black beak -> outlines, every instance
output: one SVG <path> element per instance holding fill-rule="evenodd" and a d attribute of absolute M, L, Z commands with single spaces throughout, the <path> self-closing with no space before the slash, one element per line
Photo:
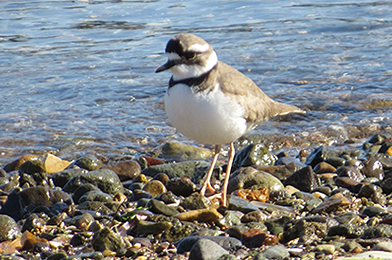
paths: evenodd
<path fill-rule="evenodd" d="M 167 70 L 176 65 L 176 63 L 177 62 L 168 60 L 166 63 L 159 67 L 158 66 L 157 70 L 154 72 L 157 73 Z"/>

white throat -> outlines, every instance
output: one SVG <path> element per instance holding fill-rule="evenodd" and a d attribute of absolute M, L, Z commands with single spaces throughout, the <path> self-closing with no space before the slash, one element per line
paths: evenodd
<path fill-rule="evenodd" d="M 205 65 L 199 65 L 197 64 L 193 65 L 181 64 L 173 66 L 170 70 L 172 71 L 173 77 L 174 80 L 177 81 L 185 79 L 194 78 L 198 77 L 209 71 L 217 64 L 218 60 L 218 59 L 216 54 L 214 50 L 209 57 Z M 179 55 L 175 53 L 167 53 L 168 59 L 171 60 L 180 59 Z"/>

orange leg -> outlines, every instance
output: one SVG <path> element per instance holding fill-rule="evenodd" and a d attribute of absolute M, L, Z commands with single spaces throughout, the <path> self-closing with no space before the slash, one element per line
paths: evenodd
<path fill-rule="evenodd" d="M 225 207 L 227 207 L 227 189 L 231 171 L 235 154 L 235 150 L 233 142 L 231 142 L 230 145 L 229 155 L 225 178 L 222 189 L 222 205 Z"/>
<path fill-rule="evenodd" d="M 205 180 L 200 191 L 200 194 L 204 196 L 207 188 L 209 191 L 214 192 L 215 190 L 211 185 L 210 180 L 216 163 L 221 149 L 221 147 L 220 145 L 216 145 L 215 148 L 215 153 L 213 157 L 213 159 Z"/>

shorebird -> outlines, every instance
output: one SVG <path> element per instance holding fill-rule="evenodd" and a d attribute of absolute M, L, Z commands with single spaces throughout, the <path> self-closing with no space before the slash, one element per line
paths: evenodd
<path fill-rule="evenodd" d="M 215 145 L 215 152 L 205 180 L 199 193 L 205 195 L 206 190 L 215 191 L 210 183 L 210 179 L 221 149 L 222 144 L 230 144 L 226 175 L 221 189 L 223 206 L 227 206 L 227 187 L 235 153 L 233 142 L 260 123 L 270 117 L 291 113 L 305 113 L 301 109 L 295 106 L 281 103 L 273 100 L 267 95 L 249 78 L 234 68 L 218 60 L 216 52 L 204 39 L 191 34 L 180 34 L 170 39 L 165 50 L 168 61 L 157 69 L 156 73 L 171 69 L 172 75 L 165 97 L 165 109 L 169 120 L 174 127 L 185 136 L 201 143 Z"/>

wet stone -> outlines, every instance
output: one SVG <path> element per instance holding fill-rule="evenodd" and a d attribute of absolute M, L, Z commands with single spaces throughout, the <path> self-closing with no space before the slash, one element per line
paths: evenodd
<path fill-rule="evenodd" d="M 167 190 L 164 184 L 158 180 L 152 180 L 150 181 L 144 185 L 143 190 L 149 193 L 150 193 L 153 198 L 158 196 L 163 193 L 167 191 Z"/>
<path fill-rule="evenodd" d="M 176 204 L 180 202 L 180 198 L 172 193 L 171 191 L 167 191 L 167 192 L 160 194 L 156 199 L 163 201 L 166 204 Z"/>
<path fill-rule="evenodd" d="M 95 233 L 95 234 L 92 240 L 92 245 L 94 249 L 94 250 L 103 252 L 103 251 L 107 250 L 116 251 L 125 247 L 125 244 L 120 234 L 116 233 L 110 229 L 106 227 L 103 228 L 103 229 Z"/>
<path fill-rule="evenodd" d="M 82 203 L 76 206 L 76 209 L 83 210 L 88 210 L 97 212 L 103 215 L 106 215 L 110 213 L 111 211 L 110 209 L 101 202 L 95 201 L 87 201 Z"/>
<path fill-rule="evenodd" d="M 156 175 L 155 175 L 153 179 L 153 180 L 157 180 L 161 182 L 165 185 L 167 184 L 167 182 L 171 179 L 164 173 L 160 173 Z"/>
<path fill-rule="evenodd" d="M 86 183 L 90 183 L 98 187 L 101 191 L 109 194 L 114 196 L 123 191 L 123 187 L 119 178 L 116 173 L 108 169 L 102 169 L 98 170 L 82 173 L 78 175 L 73 178 L 64 186 L 63 190 L 67 192 L 73 192 L 80 186 Z"/>
<path fill-rule="evenodd" d="M 383 191 L 380 187 L 374 184 L 369 184 L 362 186 L 358 193 L 358 197 L 363 197 L 371 199 L 373 202 L 378 203 L 382 203 L 382 205 L 385 201 L 385 198 L 382 193 Z"/>
<path fill-rule="evenodd" d="M 90 183 L 87 183 L 80 186 L 75 190 L 73 194 L 73 198 L 74 202 L 79 203 L 79 199 L 86 193 L 90 191 L 100 191 L 100 189 L 94 185 Z"/>
<path fill-rule="evenodd" d="M 19 228 L 17 224 L 14 219 L 6 215 L 0 214 L 0 242 L 13 240 L 18 237 L 21 236 L 21 233 Z"/>
<path fill-rule="evenodd" d="M 145 174 L 146 176 L 155 177 L 157 174 L 164 173 L 171 179 L 177 177 L 186 177 L 191 178 L 196 174 L 197 168 L 204 167 L 209 167 L 210 164 L 204 161 L 188 161 L 184 162 L 176 163 L 157 165 L 154 165 L 149 167 L 142 170 L 142 174 Z"/>
<path fill-rule="evenodd" d="M 349 177 L 349 178 L 359 182 L 361 182 L 365 177 L 357 168 L 345 166 L 342 166 L 336 170 L 336 174 L 340 177 Z"/>
<path fill-rule="evenodd" d="M 76 169 L 67 169 L 63 171 L 52 174 L 52 176 L 51 177 L 55 185 L 56 186 L 60 187 L 64 187 L 66 183 L 74 177 L 84 172 L 87 172 L 87 170 L 79 168 L 74 168 Z"/>
<path fill-rule="evenodd" d="M 256 222 L 264 222 L 268 217 L 268 215 L 263 212 L 259 210 L 255 210 L 257 211 L 254 211 L 247 213 L 241 218 L 241 222 L 243 223 Z"/>
<path fill-rule="evenodd" d="M 173 227 L 172 223 L 171 223 L 167 221 L 157 222 L 159 223 L 144 221 L 139 221 L 136 226 L 131 232 L 134 235 L 139 236 L 156 235 L 169 230 Z"/>
<path fill-rule="evenodd" d="M 368 206 L 370 207 L 366 207 L 362 212 L 362 216 L 363 215 L 371 217 L 377 216 L 381 216 L 387 213 L 388 212 L 384 209 L 376 206 Z"/>
<path fill-rule="evenodd" d="M 18 168 L 19 173 L 23 173 L 30 174 L 30 175 L 36 173 L 45 173 L 46 171 L 44 163 L 40 160 L 28 160 L 21 165 L 20 164 L 19 170 Z"/>
<path fill-rule="evenodd" d="M 231 195 L 229 201 L 228 209 L 231 210 L 236 210 L 245 213 L 251 212 L 259 209 L 258 207 L 252 204 L 248 201 L 234 195 Z"/>
<path fill-rule="evenodd" d="M 212 156 L 212 152 L 208 149 L 197 147 L 190 145 L 185 144 L 176 142 L 166 142 L 162 147 L 162 153 L 164 157 L 164 158 L 172 160 L 180 161 L 187 160 L 202 160 Z"/>
<path fill-rule="evenodd" d="M 179 213 L 175 208 L 168 206 L 164 203 L 161 201 L 154 199 L 153 199 L 149 201 L 147 205 L 150 210 L 154 213 L 158 214 L 162 214 L 168 216 L 173 216 Z"/>
<path fill-rule="evenodd" d="M 138 201 L 142 199 L 148 199 L 152 198 L 152 195 L 146 191 L 138 189 L 137 189 L 133 191 L 133 196 L 132 200 L 134 201 Z"/>
<path fill-rule="evenodd" d="M 392 235 L 392 226 L 390 225 L 384 224 L 380 224 L 380 225 L 368 227 L 362 236 L 362 238 L 367 239 L 374 238 L 385 237 L 390 238 Z"/>
<path fill-rule="evenodd" d="M 243 189 L 248 189 L 257 190 L 264 187 L 268 188 L 270 193 L 270 197 L 274 197 L 287 196 L 283 185 L 277 178 L 270 174 L 266 172 L 257 170 L 251 167 L 247 167 L 245 168 L 241 168 L 234 172 L 231 177 L 229 181 L 228 188 L 228 192 L 229 194 L 236 190 Z"/>
<path fill-rule="evenodd" d="M 362 225 L 355 225 L 344 223 L 346 224 L 340 224 L 336 226 L 331 227 L 328 231 L 328 235 L 331 236 L 343 236 L 347 238 L 356 238 L 361 236 L 364 232 L 366 228 L 366 226 Z"/>
<path fill-rule="evenodd" d="M 379 159 L 376 157 L 374 156 L 364 162 L 364 167 L 362 170 L 363 173 L 368 177 L 374 177 L 380 180 L 382 180 L 384 177 L 384 171 L 383 166 Z"/>
<path fill-rule="evenodd" d="M 116 164 L 101 167 L 101 169 L 109 169 L 115 172 L 118 176 L 121 181 L 131 180 L 140 174 L 142 170 L 141 167 L 138 162 L 134 161 L 123 161 Z"/>
<path fill-rule="evenodd" d="M 297 188 L 302 191 L 309 192 L 316 188 L 316 187 L 320 186 L 320 180 L 319 180 L 317 175 L 313 172 L 312 168 L 308 166 L 309 167 L 305 167 L 294 173 L 290 176 L 284 181 L 284 185 L 291 185 Z"/>
<path fill-rule="evenodd" d="M 7 172 L 17 171 L 21 165 L 27 161 L 32 160 L 37 160 L 39 159 L 38 156 L 34 155 L 28 155 L 30 154 L 26 155 L 25 155 L 18 159 L 4 166 L 4 170 Z"/>
<path fill-rule="evenodd" d="M 259 229 L 258 229 L 253 228 L 242 234 L 241 240 L 246 247 L 251 248 L 255 248 L 260 247 L 263 245 L 272 245 L 276 244 L 280 241 L 277 237 Z"/>
<path fill-rule="evenodd" d="M 184 208 L 190 210 L 201 209 L 210 208 L 211 206 L 211 202 L 209 199 L 197 192 L 194 192 L 189 196 L 183 200 L 182 200 L 180 205 Z"/>
<path fill-rule="evenodd" d="M 269 152 L 267 148 L 262 144 L 250 144 L 237 153 L 235 156 L 233 164 L 237 167 L 244 167 L 256 165 L 274 165 L 274 164 L 277 159 L 277 157 Z"/>
<path fill-rule="evenodd" d="M 339 177 L 335 178 L 335 184 L 339 187 L 344 188 L 355 193 L 358 193 L 361 188 L 364 184 L 360 182 L 355 180 L 348 177 Z M 331 194 L 333 194 L 337 192 L 335 189 Z"/>
<path fill-rule="evenodd" d="M 186 197 L 192 194 L 196 189 L 196 185 L 188 178 L 184 178 L 176 177 L 178 178 L 173 178 L 169 181 L 167 182 L 166 186 L 167 190 L 172 191 L 175 195 L 179 196 L 183 196 Z"/>
<path fill-rule="evenodd" d="M 94 191 L 89 191 L 84 194 L 83 195 L 78 201 L 80 203 L 82 203 L 86 201 L 94 201 L 107 202 L 111 202 L 113 201 L 113 197 L 109 194 L 103 192 L 99 190 L 92 190 Z"/>
<path fill-rule="evenodd" d="M 80 167 L 89 171 L 94 171 L 100 169 L 103 165 L 102 161 L 95 157 L 94 155 L 89 154 L 85 156 L 77 160 L 76 160 L 74 164 Z"/>
<path fill-rule="evenodd" d="M 327 173 L 331 173 L 335 171 L 336 169 L 335 167 L 330 164 L 326 162 L 321 162 L 314 167 L 314 172 L 317 174 Z"/>
<path fill-rule="evenodd" d="M 318 163 L 319 163 L 330 157 L 336 156 L 337 154 L 331 150 L 328 149 L 323 146 L 320 146 L 311 153 L 306 159 L 306 164 L 312 166 L 313 169 Z"/>
<path fill-rule="evenodd" d="M 351 206 L 351 199 L 350 199 L 346 197 L 342 194 L 340 193 L 336 193 L 323 202 L 311 211 L 313 212 L 311 213 L 331 212 L 339 208 L 344 208 L 349 206 L 350 204 Z"/>
<path fill-rule="evenodd" d="M 29 216 L 28 216 L 24 222 L 22 227 L 21 230 L 22 233 L 27 230 L 32 233 L 38 231 L 44 227 L 45 223 L 45 221 L 36 214 L 34 213 Z"/>
<path fill-rule="evenodd" d="M 186 221 L 193 222 L 191 221 L 208 222 L 212 222 L 218 219 L 222 218 L 222 216 L 217 210 L 213 208 L 208 208 L 210 209 L 200 209 L 192 210 L 175 215 L 175 217 L 182 221 Z"/>

